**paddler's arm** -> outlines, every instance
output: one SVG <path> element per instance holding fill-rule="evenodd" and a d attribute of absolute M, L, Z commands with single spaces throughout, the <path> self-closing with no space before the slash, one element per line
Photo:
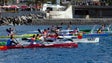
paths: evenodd
<path fill-rule="evenodd" d="M 20 43 L 13 41 L 11 42 L 15 44 L 16 45 Z"/>
<path fill-rule="evenodd" d="M 18 46 L 23 48 L 25 47 L 17 42 L 13 41 L 13 44 L 14 42 L 15 46 Z"/>

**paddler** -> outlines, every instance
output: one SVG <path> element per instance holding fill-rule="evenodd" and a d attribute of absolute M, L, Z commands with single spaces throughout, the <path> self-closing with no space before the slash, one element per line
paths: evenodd
<path fill-rule="evenodd" d="M 97 31 L 97 33 L 103 33 L 103 32 L 105 29 L 105 25 L 102 25 Z"/>
<path fill-rule="evenodd" d="M 102 29 L 100 27 L 97 31 L 98 34 L 102 33 Z"/>
<path fill-rule="evenodd" d="M 37 39 L 37 41 L 40 37 L 40 35 L 38 34 L 36 34 L 35 39 Z"/>
<path fill-rule="evenodd" d="M 31 44 L 30 42 L 30 45 L 35 44 L 36 36 L 34 34 L 30 40 Z"/>
<path fill-rule="evenodd" d="M 105 29 L 105 25 L 102 25 L 101 28 L 102 31 L 106 30 Z"/>
<path fill-rule="evenodd" d="M 14 30 L 11 28 L 5 30 L 8 32 L 8 36 L 14 35 L 14 31 L 13 33 Z"/>
<path fill-rule="evenodd" d="M 46 29 L 45 29 L 44 30 L 42 33 L 45 38 L 48 34 L 48 30 Z"/>
<path fill-rule="evenodd" d="M 10 37 L 11 38 L 7 40 L 7 42 L 6 46 L 10 46 L 17 45 L 19 44 L 13 40 L 15 40 L 12 34 Z"/>
<path fill-rule="evenodd" d="M 79 29 L 80 28 L 76 27 L 73 32 L 76 34 L 80 33 L 79 32 Z"/>
<path fill-rule="evenodd" d="M 78 39 L 82 39 L 82 37 L 83 33 L 81 32 L 79 32 L 77 37 Z"/>
<path fill-rule="evenodd" d="M 36 34 L 35 39 L 36 43 L 37 42 L 41 41 L 41 36 L 43 35 L 39 34 Z"/>

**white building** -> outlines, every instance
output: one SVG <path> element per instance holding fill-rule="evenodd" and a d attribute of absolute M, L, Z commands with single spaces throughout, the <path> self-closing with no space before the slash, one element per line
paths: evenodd
<path fill-rule="evenodd" d="M 64 6 L 59 5 L 55 4 L 54 6 L 54 4 L 50 4 L 46 3 L 47 4 L 43 4 L 42 12 L 43 11 L 59 11 L 65 8 Z"/>

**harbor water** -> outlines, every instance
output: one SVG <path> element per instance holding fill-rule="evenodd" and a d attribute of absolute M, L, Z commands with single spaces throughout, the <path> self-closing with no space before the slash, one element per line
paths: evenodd
<path fill-rule="evenodd" d="M 25 49 L 12 49 L 4 51 L 0 51 L 0 63 L 112 63 L 112 36 L 108 36 L 106 37 L 100 36 L 100 42 L 98 43 L 93 44 L 81 43 L 78 44 L 78 48 L 41 48 Z M 36 33 L 37 29 L 44 29 L 49 27 L 48 25 L 46 26 L 47 25 L 41 26 L 29 26 L 23 25 L 21 26 L 0 26 L 0 36 L 4 36 L 7 35 L 6 30 L 6 29 L 10 27 L 14 27 L 15 29 L 16 34 L 34 33 Z M 91 29 L 95 26 L 93 25 L 76 25 L 71 26 L 72 29 L 76 29 L 74 28 L 77 27 L 80 29 Z M 63 29 L 66 29 L 67 26 L 66 25 L 62 25 Z M 97 28 L 100 26 L 98 25 L 96 28 Z"/>

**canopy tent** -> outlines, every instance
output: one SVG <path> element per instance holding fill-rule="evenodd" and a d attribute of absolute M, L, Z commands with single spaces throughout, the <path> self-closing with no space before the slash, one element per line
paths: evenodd
<path fill-rule="evenodd" d="M 16 5 L 12 5 L 8 8 L 20 8 Z"/>
<path fill-rule="evenodd" d="M 18 12 L 19 7 L 16 5 L 7 5 L 9 6 L 5 6 L 1 7 L 6 11 L 4 12 Z"/>
<path fill-rule="evenodd" d="M 10 6 L 11 5 L 6 6 L 5 4 L 4 6 L 1 7 L 4 8 L 9 8 Z"/>
<path fill-rule="evenodd" d="M 7 5 L 1 7 L 4 8 L 20 8 L 16 5 L 11 5 L 5 6 Z"/>
<path fill-rule="evenodd" d="M 19 8 L 23 9 L 30 8 L 26 5 L 23 5 Z"/>

